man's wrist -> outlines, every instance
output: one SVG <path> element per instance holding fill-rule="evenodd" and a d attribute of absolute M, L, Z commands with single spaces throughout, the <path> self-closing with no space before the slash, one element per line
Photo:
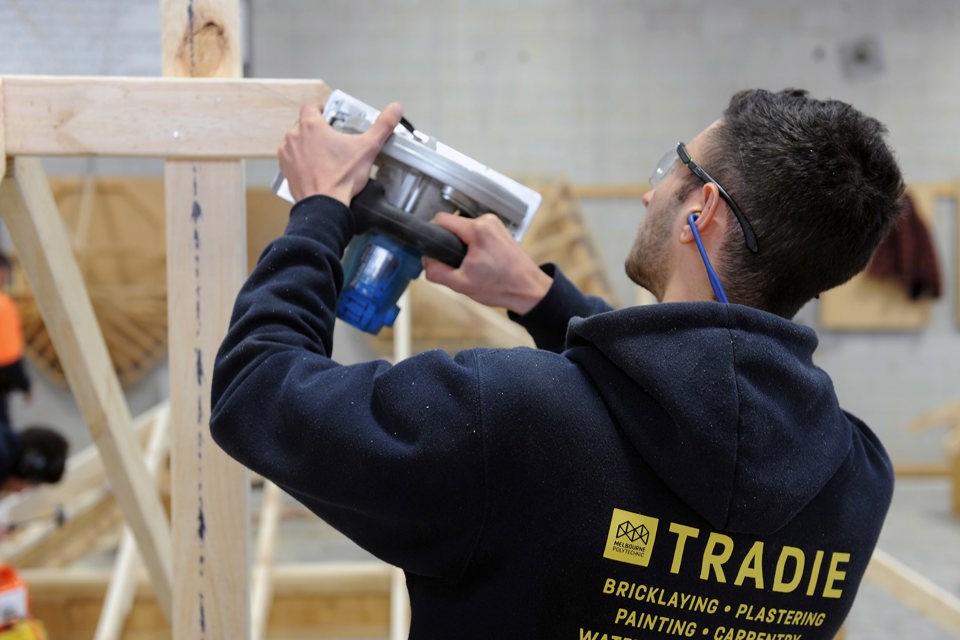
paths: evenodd
<path fill-rule="evenodd" d="M 517 294 L 515 302 L 507 307 L 510 311 L 519 316 L 525 315 L 537 305 L 548 293 L 553 283 L 553 278 L 541 269 L 537 268 L 535 272 L 531 272 L 529 285 L 524 287 L 522 291 Z"/>
<path fill-rule="evenodd" d="M 339 201 L 349 207 L 352 197 L 349 187 L 344 186 L 340 187 L 330 187 L 313 185 L 309 188 L 299 189 L 295 191 L 291 188 L 291 194 L 294 195 L 295 201 L 298 202 L 314 196 L 326 196 Z"/>

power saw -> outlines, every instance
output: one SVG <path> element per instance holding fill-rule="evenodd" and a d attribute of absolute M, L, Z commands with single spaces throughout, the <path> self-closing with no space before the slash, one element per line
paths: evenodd
<path fill-rule="evenodd" d="M 489 168 L 416 129 L 404 118 L 386 142 L 374 163 L 369 182 L 351 203 L 358 233 L 348 245 L 343 258 L 345 285 L 338 301 L 337 317 L 368 333 L 376 334 L 385 326 L 392 326 L 400 310 L 396 303 L 409 283 L 421 273 L 423 255 L 456 267 L 462 262 L 467 248 L 457 236 L 429 222 L 438 211 L 449 211 L 473 218 L 491 212 L 500 219 L 516 240 L 520 240 L 543 199 L 539 193 Z M 325 104 L 323 116 L 335 129 L 347 133 L 361 133 L 371 126 L 380 111 L 338 90 L 333 92 Z M 278 173 L 272 186 L 275 193 L 291 202 L 293 198 L 283 175 Z"/>

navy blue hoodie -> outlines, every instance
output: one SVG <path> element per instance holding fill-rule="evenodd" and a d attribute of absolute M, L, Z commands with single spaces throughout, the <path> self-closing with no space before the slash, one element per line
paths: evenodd
<path fill-rule="evenodd" d="M 877 539 L 892 493 L 892 466 L 877 439 L 863 423 L 840 409 L 830 379 L 811 362 L 817 339 L 811 330 L 749 307 L 711 303 L 663 304 L 615 311 L 577 291 L 558 271 L 548 296 L 521 321 L 542 348 L 471 349 L 452 356 L 436 350 L 420 354 L 395 365 L 380 361 L 343 366 L 330 359 L 336 300 L 343 281 L 339 258 L 354 229 L 349 209 L 327 197 L 311 197 L 294 206 L 286 233 L 268 246 L 241 292 L 214 370 L 211 434 L 231 456 L 273 481 L 359 545 L 406 572 L 412 612 L 411 639 L 555 638 L 601 640 L 683 637 L 728 640 L 832 639 L 849 609 Z"/>

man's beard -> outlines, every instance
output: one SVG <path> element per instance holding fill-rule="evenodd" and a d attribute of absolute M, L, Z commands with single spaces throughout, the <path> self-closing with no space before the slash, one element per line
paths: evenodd
<path fill-rule="evenodd" d="M 638 231 L 637 236 L 625 262 L 625 271 L 629 278 L 635 283 L 651 292 L 658 301 L 662 299 L 668 274 L 668 262 L 669 240 L 671 231 L 670 216 L 664 211 L 656 211 L 650 207 Z"/>

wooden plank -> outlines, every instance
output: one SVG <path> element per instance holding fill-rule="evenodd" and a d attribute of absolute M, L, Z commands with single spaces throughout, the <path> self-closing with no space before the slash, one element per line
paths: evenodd
<path fill-rule="evenodd" d="M 651 188 L 647 185 L 639 184 L 581 184 L 572 187 L 572 195 L 579 199 L 641 199 L 646 192 Z"/>
<path fill-rule="evenodd" d="M 884 589 L 899 601 L 918 611 L 926 618 L 948 631 L 960 636 L 960 598 L 937 585 L 924 576 L 906 566 L 878 548 L 873 554 L 865 574 L 865 579 Z"/>
<path fill-rule="evenodd" d="M 391 572 L 390 617 L 389 640 L 403 640 L 408 638 L 410 629 L 410 607 L 404 570 L 394 567 Z"/>
<path fill-rule="evenodd" d="M 33 542 L 17 553 L 5 558 L 7 562 L 19 567 L 46 568 L 62 568 L 98 549 L 106 542 L 115 539 L 114 532 L 118 530 L 123 520 L 123 514 L 110 490 L 106 488 L 89 493 L 73 507 L 66 510 L 64 524 L 58 527 L 49 522 Z"/>
<path fill-rule="evenodd" d="M 225 334 L 236 294 L 246 275 L 245 198 L 244 168 L 241 161 L 214 161 L 196 162 L 169 160 L 165 163 L 170 393 L 173 425 L 171 444 L 172 500 L 175 589 L 173 639 L 250 638 L 249 553 L 249 473 L 214 444 L 209 434 L 210 375 L 217 350 Z M 163 76 L 216 77 L 237 77 L 241 74 L 242 59 L 238 0 L 161 0 L 161 21 Z M 218 137 L 201 125 L 203 145 L 216 145 Z M 273 136 L 278 143 L 295 118 L 289 118 Z"/>
<path fill-rule="evenodd" d="M 274 602 L 268 626 L 270 638 L 337 639 L 386 637 L 388 632 L 390 567 L 374 562 L 282 565 L 274 567 Z M 109 576 L 107 569 L 75 568 L 68 572 L 45 569 L 25 569 L 19 574 L 30 587 L 31 609 L 36 618 L 43 621 L 51 638 L 58 640 L 86 640 L 92 637 Z M 134 604 L 123 630 L 123 638 L 139 640 L 170 640 L 171 630 L 155 603 L 149 583 L 139 576 L 133 587 Z"/>
<path fill-rule="evenodd" d="M 951 427 L 960 426 L 960 400 L 955 400 L 923 413 L 909 422 L 908 426 L 911 431 L 919 431 L 934 426 L 946 426 Z"/>
<path fill-rule="evenodd" d="M 389 640 L 401 640 L 408 637 L 410 624 L 409 598 L 406 586 L 404 571 L 395 566 L 391 571 L 390 616 Z M 398 304 L 401 310 L 393 326 L 393 362 L 398 363 L 412 356 L 412 316 L 414 312 L 411 303 L 410 290 L 405 290 L 399 299 Z"/>
<path fill-rule="evenodd" d="M 942 477 L 949 477 L 950 473 L 949 465 L 942 463 L 894 463 L 895 476 L 898 478 L 919 478 Z"/>
<path fill-rule="evenodd" d="M 274 157 L 286 130 L 296 121 L 302 104 L 325 102 L 331 90 L 320 80 L 204 79 L 193 78 L 5 76 L 2 80 L 0 100 L 6 109 L 5 127 L 0 132 L 6 135 L 7 155 L 156 157 L 177 158 L 237 158 Z M 180 1 L 171 13 L 186 15 L 186 1 Z"/>
<path fill-rule="evenodd" d="M 955 400 L 925 413 L 912 420 L 909 424 L 910 431 L 917 431 L 934 426 L 948 426 L 948 431 L 945 442 L 945 447 L 947 462 L 942 468 L 942 474 L 951 481 L 951 511 L 953 515 L 960 516 L 960 400 Z"/>
<path fill-rule="evenodd" d="M 270 481 L 264 481 L 255 557 L 255 563 L 252 573 L 251 604 L 251 635 L 253 640 L 262 640 L 267 638 L 267 628 L 273 596 L 273 564 L 276 536 L 279 518 L 279 505 L 282 494 L 280 488 Z"/>
<path fill-rule="evenodd" d="M 93 640 L 115 640 L 121 637 L 124 622 L 133 605 L 135 593 L 133 587 L 135 583 L 137 570 L 140 564 L 135 539 L 129 527 L 124 527 L 122 538 L 114 565 L 113 571 Z M 169 411 L 165 411 L 154 425 L 148 445 L 145 460 L 147 471 L 155 478 L 159 475 L 159 470 L 169 451 Z"/>
<path fill-rule="evenodd" d="M 209 436 L 210 375 L 215 355 L 228 325 L 232 304 L 247 271 L 243 218 L 243 167 L 239 162 L 201 163 L 166 162 L 167 185 L 168 308 L 170 389 L 173 423 L 171 465 L 172 483 L 175 586 L 174 638 L 245 638 L 249 633 L 248 565 L 249 487 L 246 470 L 224 454 Z"/>
<path fill-rule="evenodd" d="M 65 374 L 100 454 L 114 493 L 135 534 L 162 608 L 171 612 L 172 570 L 170 532 L 158 493 L 143 468 L 141 455 L 135 440 L 130 413 L 109 356 L 59 214 L 39 159 L 33 158 L 15 158 L 13 175 L 4 179 L 0 188 L 0 208 L 24 269 L 37 296 L 40 309 L 64 367 Z"/>

